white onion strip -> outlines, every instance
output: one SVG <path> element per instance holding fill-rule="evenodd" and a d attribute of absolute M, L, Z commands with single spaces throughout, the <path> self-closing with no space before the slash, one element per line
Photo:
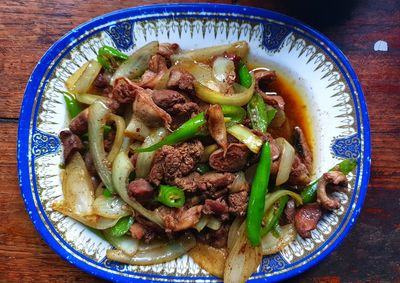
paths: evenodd
<path fill-rule="evenodd" d="M 286 182 L 289 178 L 290 173 L 292 168 L 292 166 L 295 156 L 295 151 L 293 147 L 286 141 L 286 139 L 280 137 L 280 138 L 275 139 L 281 151 L 280 162 L 278 172 L 276 179 L 276 185 L 278 186 Z"/>

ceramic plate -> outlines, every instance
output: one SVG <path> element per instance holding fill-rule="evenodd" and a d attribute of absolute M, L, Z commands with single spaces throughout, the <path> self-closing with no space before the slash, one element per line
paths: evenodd
<path fill-rule="evenodd" d="M 314 157 L 317 176 L 342 160 L 348 158 L 358 158 L 358 166 L 349 179 L 350 187 L 348 191 L 337 195 L 343 205 L 340 209 L 324 215 L 309 240 L 299 237 L 277 255 L 264 257 L 256 273 L 251 277 L 250 281 L 276 281 L 293 276 L 311 267 L 332 252 L 348 233 L 360 211 L 366 193 L 370 167 L 370 133 L 366 105 L 359 82 L 349 62 L 337 47 L 325 37 L 311 28 L 287 16 L 264 10 L 239 6 L 204 4 L 193 5 L 185 4 L 181 5 L 169 4 L 132 8 L 111 13 L 94 19 L 71 31 L 52 46 L 38 63 L 28 83 L 21 109 L 18 137 L 18 161 L 21 192 L 32 221 L 43 238 L 60 256 L 76 266 L 94 275 L 115 281 L 129 281 L 136 279 L 151 281 L 186 282 L 210 282 L 221 281 L 202 270 L 188 255 L 164 264 L 144 267 L 126 265 L 106 260 L 105 253 L 111 246 L 79 223 L 51 209 L 51 203 L 62 198 L 59 164 L 62 160 L 62 147 L 57 134 L 68 124 L 65 106 L 61 91 L 65 90 L 64 81 L 83 63 L 96 57 L 96 52 L 100 46 L 107 44 L 129 54 L 149 41 L 178 42 L 184 50 L 242 40 L 249 41 L 252 58 L 266 63 L 272 68 L 289 78 L 307 103 L 311 113 L 310 123 L 314 134 Z"/>

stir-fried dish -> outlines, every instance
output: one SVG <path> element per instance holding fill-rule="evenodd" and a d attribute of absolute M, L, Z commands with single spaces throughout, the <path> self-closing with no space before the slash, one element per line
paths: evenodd
<path fill-rule="evenodd" d="M 187 253 L 204 269 L 228 282 L 245 282 L 257 269 L 263 256 L 279 252 L 299 235 L 309 239 L 324 211 L 338 209 L 341 205 L 331 192 L 348 190 L 347 176 L 356 166 L 355 160 L 345 160 L 317 179 L 311 180 L 313 169 L 312 153 L 302 129 L 288 121 L 284 98 L 270 88 L 277 77 L 276 72 L 267 68 L 251 68 L 247 60 L 249 49 L 246 41 L 183 52 L 178 44 L 151 42 L 128 56 L 109 46 L 99 48 L 97 59 L 88 61 L 68 78 L 64 96 L 70 120 L 69 128 L 60 133 L 64 151 L 64 167 L 62 177 L 63 200 L 53 204 L 54 209 L 96 230 L 115 248 L 107 250 L 107 257 L 112 260 L 134 265 L 148 265 L 170 261 Z"/>

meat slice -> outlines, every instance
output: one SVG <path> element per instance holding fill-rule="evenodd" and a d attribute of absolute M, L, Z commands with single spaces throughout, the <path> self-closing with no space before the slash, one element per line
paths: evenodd
<path fill-rule="evenodd" d="M 222 224 L 219 230 L 214 230 L 206 228 L 202 230 L 200 234 L 198 234 L 197 239 L 201 242 L 208 244 L 216 248 L 223 248 L 227 246 L 227 242 L 229 229 L 230 226 L 227 224 Z"/>
<path fill-rule="evenodd" d="M 224 114 L 223 114 L 221 106 L 218 104 L 214 104 L 216 105 L 211 105 L 208 109 L 206 113 L 207 119 L 207 124 L 209 132 L 212 137 L 217 143 L 219 145 L 222 147 L 224 156 L 228 146 L 227 135 L 227 133 L 224 118 Z"/>
<path fill-rule="evenodd" d="M 219 149 L 215 151 L 210 155 L 209 160 L 209 165 L 214 169 L 221 172 L 235 172 L 239 171 L 244 168 L 247 163 L 247 159 L 250 153 L 246 145 L 239 143 L 231 143 L 228 147 L 225 154 L 223 149 Z"/>
<path fill-rule="evenodd" d="M 287 203 L 286 207 L 285 208 L 284 213 L 288 222 L 289 223 L 293 223 L 295 216 L 296 212 L 295 201 L 292 199 L 290 199 Z"/>
<path fill-rule="evenodd" d="M 214 193 L 220 189 L 227 189 L 229 185 L 231 185 L 235 179 L 235 175 L 231 173 L 226 173 L 208 172 L 198 178 L 198 187 L 200 190 L 208 195 L 213 198 L 216 198 L 216 195 Z"/>
<path fill-rule="evenodd" d="M 203 205 L 198 205 L 190 208 L 180 208 L 176 209 L 164 207 L 157 208 L 164 222 L 165 226 L 165 232 L 173 232 L 185 230 L 193 227 L 199 222 Z"/>
<path fill-rule="evenodd" d="M 131 225 L 130 229 L 131 237 L 135 239 L 140 240 L 144 237 L 145 233 L 145 229 L 144 228 L 141 224 L 137 223 L 135 223 Z"/>
<path fill-rule="evenodd" d="M 109 93 L 109 97 L 115 100 L 120 103 L 130 103 L 135 99 L 136 93 L 138 90 L 142 90 L 142 88 L 128 79 L 124 77 L 120 77 L 115 80 L 114 87 L 111 93 Z"/>
<path fill-rule="evenodd" d="M 168 70 L 166 58 L 158 54 L 152 56 L 149 62 L 149 69 L 145 71 L 140 80 L 139 85 L 140 86 L 144 88 L 148 88 L 153 89 Z"/>
<path fill-rule="evenodd" d="M 261 93 L 268 92 L 269 90 L 269 84 L 276 80 L 277 76 L 275 71 L 261 70 L 254 72 L 254 76 L 256 81 L 256 88 L 257 92 Z"/>
<path fill-rule="evenodd" d="M 299 209 L 296 213 L 294 219 L 294 221 L 295 227 L 299 235 L 304 238 L 310 238 L 311 236 L 311 231 L 317 227 L 317 224 L 320 219 L 322 215 L 321 209 L 318 203 L 314 203 L 310 204 L 307 204 Z"/>
<path fill-rule="evenodd" d="M 177 53 L 178 52 L 180 48 L 178 44 L 176 43 L 161 43 L 160 45 L 159 43 L 159 48 L 157 53 L 164 57 L 168 60 L 170 60 L 170 56 Z"/>
<path fill-rule="evenodd" d="M 109 86 L 110 84 L 111 75 L 109 73 L 105 73 L 104 71 L 99 73 L 93 82 L 93 84 L 96 88 L 103 89 Z"/>
<path fill-rule="evenodd" d="M 191 193 L 193 193 L 197 191 L 199 179 L 200 175 L 201 176 L 198 172 L 194 172 L 188 175 L 189 176 L 175 178 L 173 182 L 174 184 L 175 185 L 181 188 L 185 191 Z"/>
<path fill-rule="evenodd" d="M 174 68 L 173 70 L 172 68 L 170 75 L 167 85 L 168 88 L 180 90 L 185 91 L 190 93 L 194 91 L 194 85 L 193 87 L 194 78 L 190 73 L 180 68 Z"/>
<path fill-rule="evenodd" d="M 152 93 L 152 98 L 155 104 L 159 107 L 170 113 L 175 105 L 185 103 L 186 101 L 185 97 L 177 91 L 164 89 L 162 90 L 154 90 Z"/>
<path fill-rule="evenodd" d="M 229 208 L 229 212 L 233 214 L 238 216 L 242 216 L 246 215 L 248 204 L 248 199 L 249 195 L 248 191 L 244 190 L 239 192 L 229 194 L 228 199 Z"/>
<path fill-rule="evenodd" d="M 348 186 L 348 181 L 346 176 L 340 171 L 329 171 L 331 172 L 324 173 L 318 184 L 317 195 L 317 202 L 324 208 L 330 210 L 337 209 L 341 206 L 340 201 L 332 197 L 328 196 L 328 191 L 344 191 Z"/>
<path fill-rule="evenodd" d="M 142 238 L 142 240 L 146 243 L 148 243 L 157 238 L 162 238 L 166 236 L 165 232 L 160 226 L 153 222 L 145 218 L 140 215 L 136 215 L 135 218 L 135 224 L 140 224 L 142 230 L 143 229 L 144 234 Z M 136 227 L 132 228 L 135 229 L 135 228 Z"/>
<path fill-rule="evenodd" d="M 128 196 L 135 199 L 142 204 L 146 204 L 148 202 L 152 200 L 155 193 L 155 191 L 151 184 L 144 179 L 140 178 L 133 181 L 129 183 L 128 188 Z"/>
<path fill-rule="evenodd" d="M 301 160 L 298 154 L 296 152 L 295 157 L 292 166 L 291 172 L 290 173 L 289 178 L 286 184 L 294 186 L 305 186 L 310 183 L 311 179 L 310 178 L 310 174 L 306 166 Z"/>
<path fill-rule="evenodd" d="M 192 172 L 199 161 L 204 150 L 204 148 L 200 141 L 196 140 L 197 141 L 185 142 L 175 146 L 164 146 L 156 153 L 150 173 L 148 178 L 151 183 L 158 186 L 162 180 L 169 184 L 174 184 L 175 178 L 180 178 L 187 175 Z"/>
<path fill-rule="evenodd" d="M 228 206 L 225 200 L 221 198 L 221 199 L 214 200 L 210 199 L 206 199 L 202 210 L 203 214 L 208 215 L 219 215 L 228 214 L 229 210 Z"/>
<path fill-rule="evenodd" d="M 63 145 L 63 153 L 65 164 L 69 164 L 68 163 L 75 152 L 80 151 L 84 148 L 82 143 L 79 137 L 68 130 L 65 130 L 60 132 L 60 138 Z"/>
<path fill-rule="evenodd" d="M 166 112 L 155 104 L 151 97 L 150 90 L 149 92 L 142 89 L 136 91 L 136 95 L 135 100 L 133 104 L 133 112 L 142 122 L 148 126 L 153 128 L 158 127 L 164 126 L 168 129 L 172 120 L 171 116 Z"/>
<path fill-rule="evenodd" d="M 69 125 L 70 131 L 77 135 L 82 135 L 88 132 L 88 122 L 89 110 L 87 107 L 86 109 L 79 113 L 76 117 L 72 119 Z"/>

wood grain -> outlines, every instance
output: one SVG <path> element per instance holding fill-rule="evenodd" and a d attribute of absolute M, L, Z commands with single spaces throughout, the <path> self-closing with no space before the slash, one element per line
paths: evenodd
<path fill-rule="evenodd" d="M 263 1 L 239 0 L 234 3 L 261 7 L 284 13 L 311 25 L 326 35 L 346 54 L 358 75 L 367 101 L 370 118 L 373 150 L 371 178 L 366 199 L 360 217 L 342 245 L 317 266 L 288 281 L 296 282 L 400 282 L 400 258 L 398 254 L 400 245 L 400 142 L 400 2 L 396 0 L 343 0 L 331 1 L 307 0 L 279 0 Z M 2 80 L 0 87 L 0 147 L 2 151 L 0 158 L 0 198 L 3 202 L 0 208 L 0 282 L 104 282 L 82 271 L 63 260 L 42 240 L 30 221 L 21 197 L 17 177 L 16 152 L 17 120 L 26 82 L 36 63 L 48 48 L 60 37 L 74 27 L 92 18 L 114 10 L 140 4 L 167 3 L 167 0 L 113 1 L 92 0 L 82 1 L 66 0 L 36 1 L 7 1 L 0 1 L 0 76 Z M 375 52 L 372 47 L 377 40 L 388 41 L 389 52 Z M 211 2 L 230 3 L 228 0 Z M 202 2 L 198 1 L 173 1 L 178 2 Z"/>

